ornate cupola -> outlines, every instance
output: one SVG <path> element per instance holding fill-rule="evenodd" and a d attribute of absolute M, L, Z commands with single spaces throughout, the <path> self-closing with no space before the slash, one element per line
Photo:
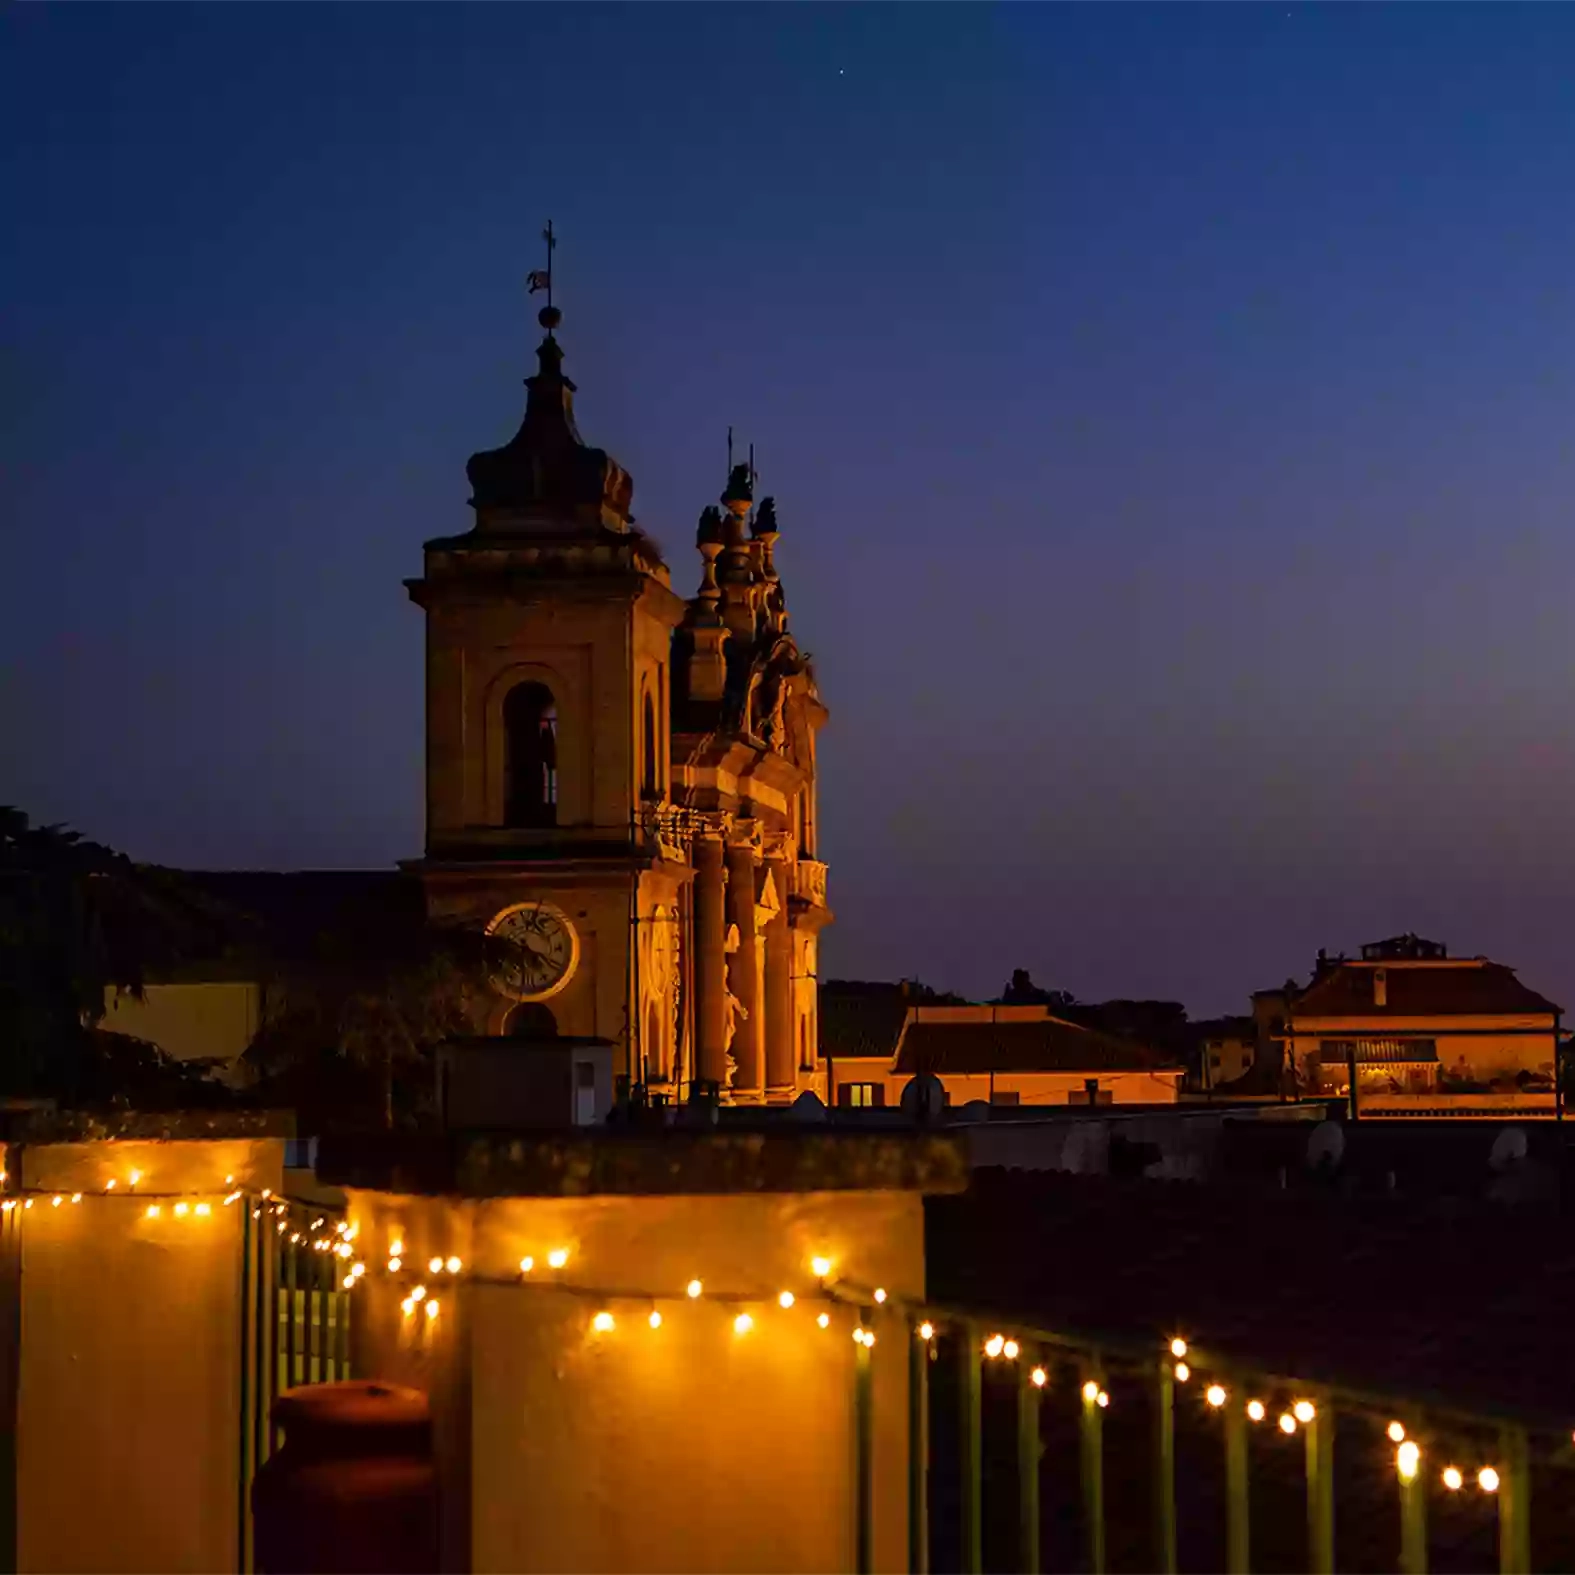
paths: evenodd
<path fill-rule="evenodd" d="M 526 379 L 527 407 L 520 429 L 506 446 L 473 454 L 466 467 L 479 529 L 508 528 L 527 521 L 536 525 L 549 520 L 582 527 L 628 531 L 632 524 L 632 476 L 603 450 L 586 445 L 576 426 L 573 410 L 574 383 L 562 373 L 563 351 L 555 336 L 562 312 L 548 305 L 537 316 L 546 333 L 538 349 L 538 372 Z"/>

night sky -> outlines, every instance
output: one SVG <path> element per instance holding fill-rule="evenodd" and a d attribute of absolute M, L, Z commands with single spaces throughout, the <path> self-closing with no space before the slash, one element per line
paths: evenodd
<path fill-rule="evenodd" d="M 0 798 L 158 862 L 217 867 L 380 866 L 421 849 L 422 619 L 402 590 L 426 537 L 467 528 L 465 458 L 513 434 L 537 332 L 523 285 L 547 217 L 558 227 L 558 298 L 582 431 L 633 472 L 636 510 L 692 593 L 694 518 L 721 489 L 730 421 L 779 501 L 788 604 L 833 716 L 822 742 L 822 828 L 836 914 L 821 972 L 996 992 L 1015 965 L 1086 998 L 1154 994 L 1225 1012 L 1331 951 L 1408 929 L 1496 958 L 1575 1008 L 1571 571 L 1575 571 L 1575 8 L 1549 6 L 970 6 L 9 7 L 0 19 L 0 461 L 6 562 L 0 578 Z"/>

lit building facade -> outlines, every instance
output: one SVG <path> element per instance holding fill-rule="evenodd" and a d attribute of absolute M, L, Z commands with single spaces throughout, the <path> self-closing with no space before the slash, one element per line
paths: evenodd
<path fill-rule="evenodd" d="M 564 1035 L 612 1040 L 629 1083 L 677 1099 L 700 1081 L 734 1104 L 788 1103 L 804 1090 L 826 1091 L 818 1062 L 815 983 L 819 931 L 830 921 L 824 865 L 816 860 L 816 736 L 826 717 L 811 669 L 789 631 L 784 589 L 776 566 L 777 518 L 772 498 L 755 504 L 751 466 L 734 466 L 719 502 L 700 515 L 698 592 L 681 596 L 655 542 L 634 522 L 630 474 L 577 432 L 554 308 L 547 307 L 523 424 L 510 443 L 470 458 L 474 528 L 426 543 L 424 573 L 407 587 L 426 615 L 427 849 L 406 868 L 421 879 L 433 921 L 483 925 L 520 943 L 522 962 L 499 986 L 486 1031 L 534 1041 Z"/>

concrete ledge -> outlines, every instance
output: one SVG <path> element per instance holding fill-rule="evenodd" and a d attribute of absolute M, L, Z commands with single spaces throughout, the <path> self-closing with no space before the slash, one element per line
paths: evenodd
<path fill-rule="evenodd" d="M 965 1144 L 957 1136 L 912 1133 L 690 1133 L 671 1131 L 658 1133 L 455 1136 L 451 1141 L 368 1138 L 323 1139 L 317 1171 L 321 1181 L 339 1186 L 411 1195 L 486 1197 L 774 1193 L 860 1191 L 961 1192 L 968 1182 Z"/>

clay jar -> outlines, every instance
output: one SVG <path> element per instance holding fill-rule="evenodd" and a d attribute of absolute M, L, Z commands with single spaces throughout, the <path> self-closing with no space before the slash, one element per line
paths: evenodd
<path fill-rule="evenodd" d="M 376 1382 L 352 1381 L 297 1387 L 282 1394 L 272 1408 L 273 1421 L 283 1432 L 283 1446 L 258 1470 L 252 1486 L 256 1569 L 263 1575 L 430 1575 L 439 1568 L 438 1500 L 429 1405 L 423 1393 Z"/>

